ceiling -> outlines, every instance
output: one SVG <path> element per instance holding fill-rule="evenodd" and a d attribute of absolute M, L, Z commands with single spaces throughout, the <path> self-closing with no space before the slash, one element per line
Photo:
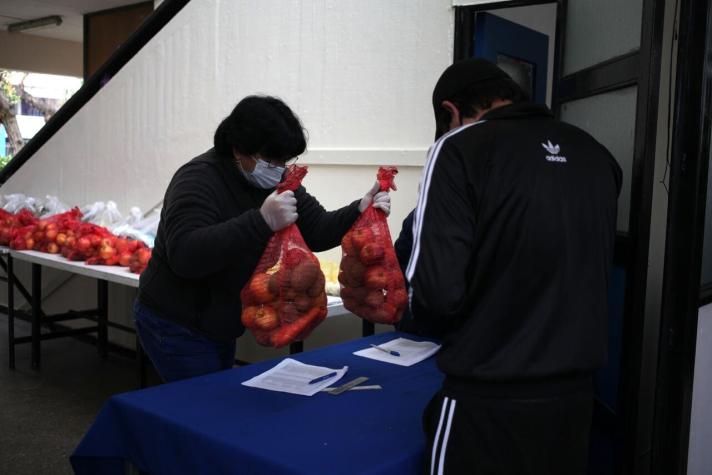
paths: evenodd
<path fill-rule="evenodd" d="M 54 15 L 60 15 L 63 21 L 61 25 L 29 30 L 18 34 L 30 34 L 45 37 L 79 42 L 83 42 L 83 14 L 89 13 L 142 2 L 143 0 L 0 0 L 0 29 L 7 30 L 7 24 Z"/>

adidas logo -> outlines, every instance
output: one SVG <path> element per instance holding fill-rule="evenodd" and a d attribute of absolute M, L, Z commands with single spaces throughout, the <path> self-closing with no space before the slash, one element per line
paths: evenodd
<path fill-rule="evenodd" d="M 542 147 L 550 154 L 545 157 L 547 161 L 554 162 L 567 162 L 567 158 L 563 156 L 559 156 L 560 150 L 560 146 L 552 144 L 550 140 L 547 140 L 547 143 L 541 143 Z"/>

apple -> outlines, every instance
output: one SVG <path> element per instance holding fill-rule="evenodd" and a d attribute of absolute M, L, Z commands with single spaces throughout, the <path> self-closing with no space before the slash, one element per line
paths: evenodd
<path fill-rule="evenodd" d="M 304 313 L 312 307 L 313 299 L 306 295 L 301 294 L 295 300 L 294 304 L 296 308 L 300 313 Z"/>
<path fill-rule="evenodd" d="M 374 237 L 373 233 L 370 228 L 366 227 L 359 227 L 351 230 L 351 240 L 354 247 L 357 252 L 358 252 L 367 244 L 373 241 Z"/>
<path fill-rule="evenodd" d="M 120 254 L 126 251 L 128 251 L 129 242 L 127 239 L 123 238 L 116 238 L 114 241 L 113 246 L 116 250 L 118 254 Z"/>
<path fill-rule="evenodd" d="M 306 292 L 314 283 L 321 272 L 319 266 L 311 260 L 307 259 L 302 261 L 293 268 L 291 276 L 291 286 L 298 292 Z"/>
<path fill-rule="evenodd" d="M 364 265 L 354 256 L 345 256 L 341 262 L 340 282 L 347 286 L 357 287 L 363 284 L 363 276 L 365 269 Z M 344 274 L 342 282 L 341 272 Z"/>
<path fill-rule="evenodd" d="M 358 255 L 354 245 L 352 241 L 351 234 L 347 233 L 342 239 L 341 244 L 342 248 L 342 252 L 346 255 L 351 256 Z"/>
<path fill-rule="evenodd" d="M 315 297 L 325 290 L 325 279 L 324 275 L 321 271 L 317 277 L 317 279 L 311 287 L 306 293 L 311 297 Z"/>
<path fill-rule="evenodd" d="M 249 293 L 256 304 L 257 303 L 267 303 L 273 301 L 276 296 L 270 292 L 270 288 L 269 285 L 271 277 L 269 274 L 259 273 L 252 277 L 249 286 Z"/>
<path fill-rule="evenodd" d="M 282 279 L 282 272 L 278 271 L 270 275 L 269 286 L 269 290 L 272 295 L 276 296 L 280 296 L 280 290 L 282 286 L 281 277 Z"/>
<path fill-rule="evenodd" d="M 56 243 L 52 242 L 50 242 L 47 246 L 47 252 L 53 254 L 58 254 L 60 249 L 58 245 Z"/>
<path fill-rule="evenodd" d="M 116 249 L 107 244 L 102 244 L 99 251 L 99 255 L 102 259 L 107 260 L 109 260 L 114 257 L 117 253 Z"/>
<path fill-rule="evenodd" d="M 399 312 L 394 306 L 388 303 L 384 303 L 381 307 L 377 308 L 372 312 L 371 317 L 372 321 L 376 323 L 393 323 L 400 319 L 398 314 Z"/>
<path fill-rule="evenodd" d="M 86 236 L 90 241 L 91 247 L 97 247 L 101 244 L 102 240 L 102 239 L 99 235 L 95 234 L 90 234 Z"/>
<path fill-rule="evenodd" d="M 58 235 L 58 232 L 56 228 L 47 228 L 46 233 L 45 231 L 45 236 L 47 240 L 55 242 Z"/>
<path fill-rule="evenodd" d="M 404 288 L 397 288 L 387 293 L 386 301 L 393 305 L 397 308 L 405 308 L 408 303 L 408 297 L 407 293 Z"/>
<path fill-rule="evenodd" d="M 365 286 L 370 288 L 377 289 L 382 289 L 386 287 L 388 283 L 388 274 L 382 266 L 374 266 L 367 268 L 364 274 L 364 282 Z"/>
<path fill-rule="evenodd" d="M 64 233 L 57 233 L 56 237 L 54 240 L 60 247 L 65 245 L 67 241 L 67 235 Z"/>
<path fill-rule="evenodd" d="M 367 305 L 375 307 L 379 307 L 381 305 L 385 303 L 385 299 L 382 289 L 375 289 L 368 292 L 363 300 Z"/>
<path fill-rule="evenodd" d="M 377 243 L 371 242 L 363 246 L 359 254 L 360 260 L 363 264 L 369 265 L 377 263 L 383 259 L 384 254 L 384 250 L 383 246 Z"/>
<path fill-rule="evenodd" d="M 146 266 L 148 263 L 150 259 L 152 254 L 152 250 L 150 248 L 144 247 L 142 248 L 137 249 L 136 254 L 139 262 L 142 266 Z"/>
<path fill-rule="evenodd" d="M 283 261 L 284 265 L 289 268 L 293 268 L 303 261 L 308 260 L 309 256 L 306 252 L 299 248 L 294 247 L 288 250 L 285 254 Z"/>
<path fill-rule="evenodd" d="M 241 321 L 243 325 L 248 328 L 253 328 L 255 319 L 259 307 L 255 306 L 248 306 L 243 309 L 241 316 Z"/>
<path fill-rule="evenodd" d="M 132 256 L 132 253 L 128 251 L 124 251 L 119 254 L 119 260 L 118 262 L 120 266 L 129 267 Z"/>
<path fill-rule="evenodd" d="M 285 323 L 290 323 L 296 320 L 299 316 L 299 312 L 296 307 L 295 303 L 289 302 L 285 302 L 280 306 L 279 311 L 280 319 Z"/>
<path fill-rule="evenodd" d="M 33 238 L 26 238 L 25 241 L 25 248 L 29 250 L 31 250 L 34 248 L 35 244 L 35 242 Z"/>
<path fill-rule="evenodd" d="M 76 240 L 76 246 L 79 251 L 85 252 L 89 250 L 92 246 L 92 244 L 90 238 L 86 236 L 83 236 Z"/>
<path fill-rule="evenodd" d="M 271 330 L 275 328 L 279 325 L 279 319 L 275 310 L 270 306 L 265 305 L 258 308 L 254 317 L 254 324 L 256 328 L 267 331 Z"/>
<path fill-rule="evenodd" d="M 14 249 L 19 250 L 23 250 L 27 249 L 26 244 L 26 240 L 21 237 L 17 237 L 12 241 L 11 246 Z"/>

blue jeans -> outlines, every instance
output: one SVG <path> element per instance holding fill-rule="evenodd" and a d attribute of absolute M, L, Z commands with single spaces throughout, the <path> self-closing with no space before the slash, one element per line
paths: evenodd
<path fill-rule="evenodd" d="M 213 341 L 183 326 L 161 318 L 136 300 L 134 304 L 135 326 L 142 346 L 161 378 L 166 382 L 176 381 L 231 368 L 233 365 L 236 346 L 235 341 L 228 343 Z"/>

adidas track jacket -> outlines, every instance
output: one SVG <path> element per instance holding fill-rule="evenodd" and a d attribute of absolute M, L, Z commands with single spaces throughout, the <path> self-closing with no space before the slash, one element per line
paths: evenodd
<path fill-rule="evenodd" d="M 607 334 L 607 293 L 617 219 L 617 199 L 621 185 L 621 170 L 612 155 L 592 137 L 576 127 L 554 120 L 548 108 L 527 103 L 501 107 L 486 114 L 480 122 L 461 127 L 446 134 L 431 147 L 423 173 L 413 227 L 413 248 L 406 273 L 411 289 L 411 308 L 415 319 L 438 331 L 445 341 L 437 362 L 447 376 L 483 381 L 517 381 L 587 374 L 605 363 Z"/>

